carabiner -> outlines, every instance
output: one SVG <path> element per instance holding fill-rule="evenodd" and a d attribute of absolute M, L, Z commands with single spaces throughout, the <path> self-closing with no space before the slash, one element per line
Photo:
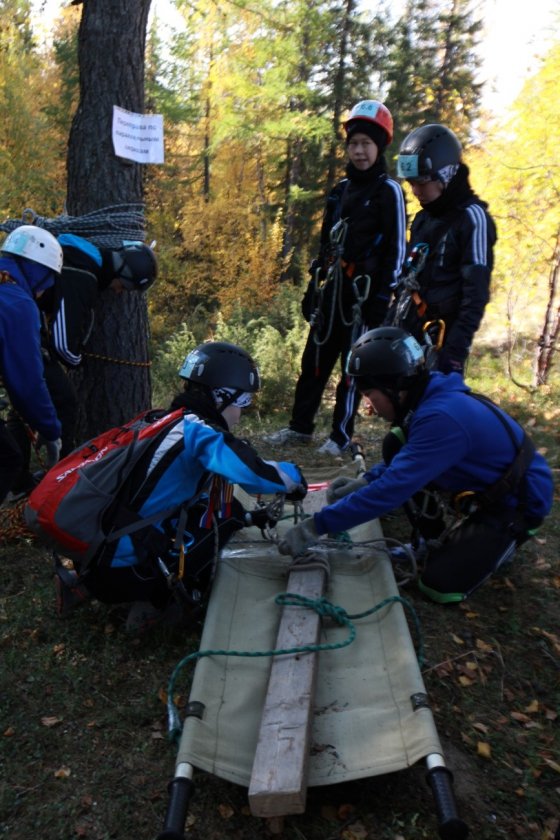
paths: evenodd
<path fill-rule="evenodd" d="M 446 327 L 445 322 L 441 319 L 435 319 L 427 322 L 423 326 L 423 331 L 432 346 L 435 346 L 435 349 L 439 350 L 442 348 L 445 336 L 445 331 Z M 431 334 L 429 331 L 433 326 L 438 326 L 438 330 L 435 345 Z"/>
<path fill-rule="evenodd" d="M 369 296 L 371 285 L 371 278 L 369 274 L 361 274 L 352 279 L 352 283 L 355 299 L 358 304 L 362 304 Z M 365 288 L 363 294 L 360 295 L 358 287 L 358 281 L 362 279 L 363 277 L 365 281 Z"/>

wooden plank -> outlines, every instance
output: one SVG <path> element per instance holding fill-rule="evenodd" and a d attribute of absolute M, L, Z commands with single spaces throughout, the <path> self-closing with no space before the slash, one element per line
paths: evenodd
<path fill-rule="evenodd" d="M 273 657 L 248 795 L 251 812 L 254 816 L 273 817 L 304 812 L 307 792 L 307 770 L 309 757 L 317 667 L 317 653 L 310 653 Z M 300 607 L 284 606 L 281 618 L 276 645 L 277 649 L 314 645 L 320 641 L 321 617 L 313 610 Z M 286 591 L 314 599 L 320 598 L 325 590 L 327 575 L 326 566 L 299 570 L 296 565 L 290 572 Z"/>

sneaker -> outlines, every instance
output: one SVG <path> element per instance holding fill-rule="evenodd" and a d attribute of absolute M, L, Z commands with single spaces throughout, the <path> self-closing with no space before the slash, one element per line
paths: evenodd
<path fill-rule="evenodd" d="M 263 436 L 263 440 L 267 443 L 274 445 L 297 444 L 309 443 L 312 439 L 312 435 L 298 432 L 293 430 L 288 427 L 285 427 L 272 434 Z"/>
<path fill-rule="evenodd" d="M 337 457 L 342 456 L 344 449 L 337 444 L 330 436 L 317 450 L 317 454 L 326 454 Z"/>
<path fill-rule="evenodd" d="M 55 576 L 56 608 L 57 614 L 61 617 L 65 617 L 80 605 L 86 602 L 90 598 L 90 594 L 85 586 L 79 582 L 77 571 L 67 569 L 62 565 L 56 567 Z"/>

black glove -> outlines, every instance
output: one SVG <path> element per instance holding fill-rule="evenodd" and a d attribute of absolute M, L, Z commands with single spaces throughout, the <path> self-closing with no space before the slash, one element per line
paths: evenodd
<path fill-rule="evenodd" d="M 310 280 L 305 293 L 301 301 L 301 311 L 305 320 L 309 323 L 314 310 L 315 289 L 314 280 Z"/>
<path fill-rule="evenodd" d="M 389 304 L 389 293 L 385 292 L 374 293 L 373 291 L 361 307 L 362 317 L 365 323 L 372 328 L 377 326 L 383 324 L 387 315 Z"/>
<path fill-rule="evenodd" d="M 297 488 L 286 494 L 286 500 L 294 502 L 302 501 L 305 497 L 307 493 L 308 488 L 308 484 L 300 469 L 300 483 Z"/>
<path fill-rule="evenodd" d="M 271 516 L 267 506 L 246 512 L 244 518 L 246 527 L 254 526 L 259 528 L 261 531 L 268 527 L 273 527 L 277 524 L 277 519 Z"/>
<path fill-rule="evenodd" d="M 326 271 L 323 265 L 321 260 L 318 258 L 313 260 L 309 267 L 308 272 L 311 276 L 313 282 L 317 275 L 317 269 L 320 269 L 319 274 L 319 279 L 324 279 L 326 276 Z"/>

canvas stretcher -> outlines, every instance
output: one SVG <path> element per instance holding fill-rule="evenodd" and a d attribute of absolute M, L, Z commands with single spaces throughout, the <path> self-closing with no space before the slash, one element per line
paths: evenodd
<path fill-rule="evenodd" d="M 375 521 L 351 530 L 350 541 L 330 542 L 319 558 L 328 560 L 324 591 L 327 601 L 354 616 L 378 607 L 370 616 L 354 621 L 356 640 L 344 647 L 349 627 L 328 621 L 318 622 L 317 643 L 334 647 L 316 654 L 311 677 L 305 671 L 307 653 L 281 657 L 213 656 L 201 658 L 196 665 L 177 756 L 165 826 L 157 840 L 182 839 L 195 768 L 248 788 L 250 809 L 254 815 L 276 818 L 304 811 L 307 786 L 323 786 L 400 771 L 424 759 L 435 800 L 439 835 L 446 840 L 465 838 L 469 831 L 457 814 L 451 780 L 428 701 L 413 642 L 379 523 Z M 315 566 L 299 579 L 291 558 L 281 557 L 275 544 L 265 542 L 257 529 L 244 529 L 221 554 L 200 644 L 200 650 L 267 651 L 277 649 L 282 620 L 288 609 L 288 629 L 307 608 L 278 605 L 276 598 L 298 579 L 306 589 Z M 305 734 L 306 705 L 310 707 L 307 753 L 303 760 L 296 755 Z M 293 703 L 288 689 L 280 686 L 290 680 L 308 686 Z M 324 502 L 324 490 L 308 493 L 307 511 Z M 270 761 L 269 773 L 258 756 L 262 738 Z M 284 674 L 274 681 L 274 660 L 284 660 Z M 294 522 L 289 517 L 278 524 L 280 533 Z M 296 789 L 285 790 L 290 779 L 296 779 Z"/>

